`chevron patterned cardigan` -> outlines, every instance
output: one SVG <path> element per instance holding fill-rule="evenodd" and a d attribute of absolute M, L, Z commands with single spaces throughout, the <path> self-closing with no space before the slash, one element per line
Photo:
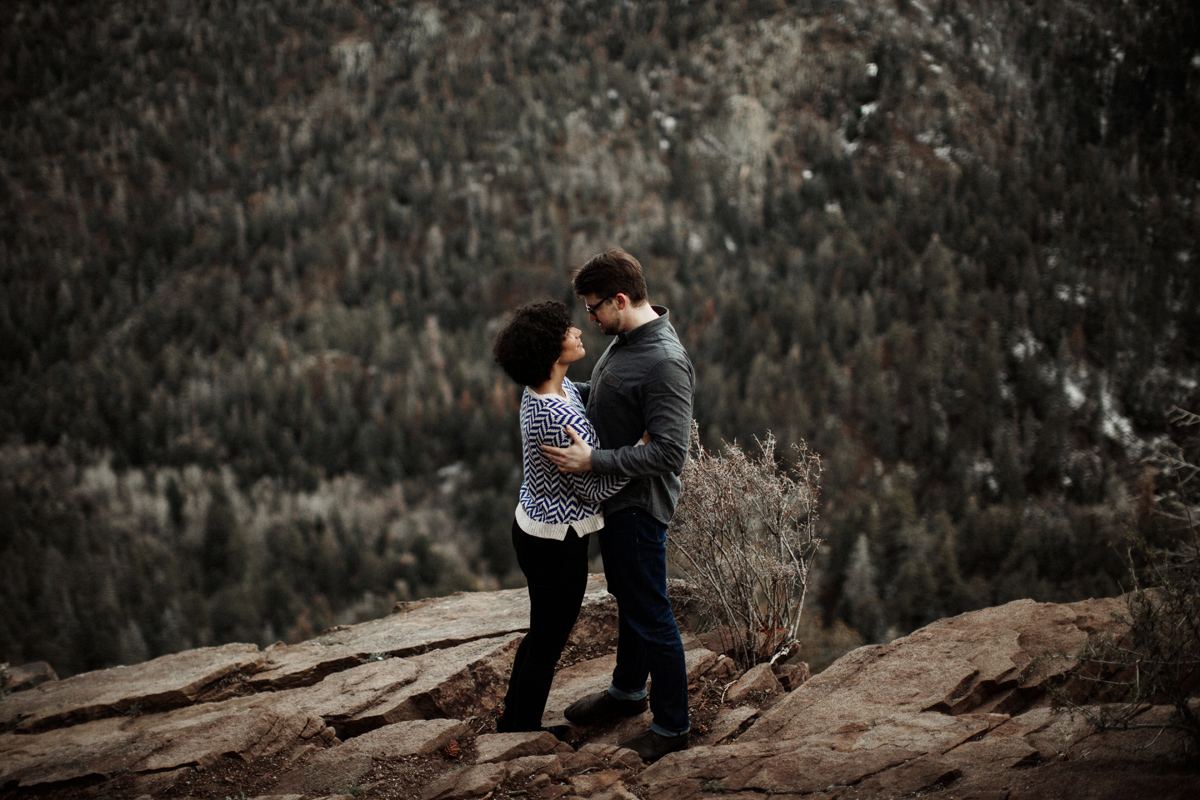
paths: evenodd
<path fill-rule="evenodd" d="M 527 387 L 521 397 L 520 416 L 523 458 L 523 480 L 515 519 L 522 530 L 535 537 L 562 540 L 571 526 L 581 536 L 600 530 L 604 525 L 602 502 L 618 492 L 629 480 L 623 476 L 591 473 L 576 474 L 560 472 L 541 452 L 540 445 L 567 447 L 571 442 L 564 426 L 570 425 L 582 439 L 594 448 L 599 448 L 599 440 L 591 423 L 587 420 L 581 396 L 572 382 L 564 377 L 563 387 L 568 397 L 538 394 Z"/>

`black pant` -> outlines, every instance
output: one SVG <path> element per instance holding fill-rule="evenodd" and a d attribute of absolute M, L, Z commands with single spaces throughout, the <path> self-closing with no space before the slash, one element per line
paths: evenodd
<path fill-rule="evenodd" d="M 571 528 L 563 541 L 534 537 L 524 532 L 514 520 L 512 531 L 513 543 L 519 565 L 527 580 L 531 607 L 529 630 L 517 650 L 505 700 L 505 710 L 497 725 L 499 732 L 539 730 L 557 662 L 578 616 L 586 586 L 588 538 L 578 536 Z"/>

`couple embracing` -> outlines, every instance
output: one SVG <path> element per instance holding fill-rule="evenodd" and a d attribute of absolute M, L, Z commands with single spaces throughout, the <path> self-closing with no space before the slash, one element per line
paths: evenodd
<path fill-rule="evenodd" d="M 615 337 L 595 366 L 589 383 L 575 383 L 566 378 L 567 367 L 585 356 L 579 329 L 573 327 L 566 306 L 553 300 L 522 307 L 496 338 L 493 352 L 506 373 L 524 388 L 520 408 L 524 476 L 511 534 L 518 562 L 527 580 L 531 607 L 530 629 L 517 650 L 498 732 L 543 730 L 541 723 L 555 667 L 579 613 L 587 579 L 588 535 L 598 536 L 608 588 L 618 603 L 617 663 L 607 690 L 579 699 L 563 711 L 569 721 L 583 726 L 637 715 L 649 707 L 654 717 L 650 729 L 622 745 L 635 751 L 648 763 L 687 746 L 690 726 L 684 649 L 666 592 L 666 530 L 679 495 L 681 472 L 688 452 L 695 372 L 664 307 L 650 305 L 641 263 L 625 251 L 615 247 L 590 259 L 574 274 L 573 289 L 603 333 Z M 563 739 L 569 727 L 549 729 Z M 647 692 L 647 679 L 653 679 L 653 695 Z"/>

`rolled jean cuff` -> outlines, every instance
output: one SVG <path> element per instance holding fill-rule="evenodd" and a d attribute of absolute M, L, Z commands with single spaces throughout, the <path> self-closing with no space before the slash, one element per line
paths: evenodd
<path fill-rule="evenodd" d="M 656 723 L 652 723 L 650 730 L 662 736 L 669 737 L 673 737 L 685 734 L 690 732 L 690 726 L 686 729 L 682 731 L 669 731 L 663 728 Z"/>
<path fill-rule="evenodd" d="M 626 701 L 639 701 L 644 699 L 649 695 L 646 686 L 635 692 L 628 692 L 621 690 L 610 684 L 607 692 L 616 699 Z"/>

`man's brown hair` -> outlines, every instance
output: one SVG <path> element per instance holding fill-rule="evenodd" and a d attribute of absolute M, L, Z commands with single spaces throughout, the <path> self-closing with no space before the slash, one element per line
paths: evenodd
<path fill-rule="evenodd" d="M 594 295 L 603 299 L 621 293 L 625 294 L 635 306 L 640 305 L 647 299 L 647 288 L 642 266 L 636 258 L 621 248 L 613 247 L 591 258 L 577 270 L 573 277 L 573 286 L 576 296 Z"/>

